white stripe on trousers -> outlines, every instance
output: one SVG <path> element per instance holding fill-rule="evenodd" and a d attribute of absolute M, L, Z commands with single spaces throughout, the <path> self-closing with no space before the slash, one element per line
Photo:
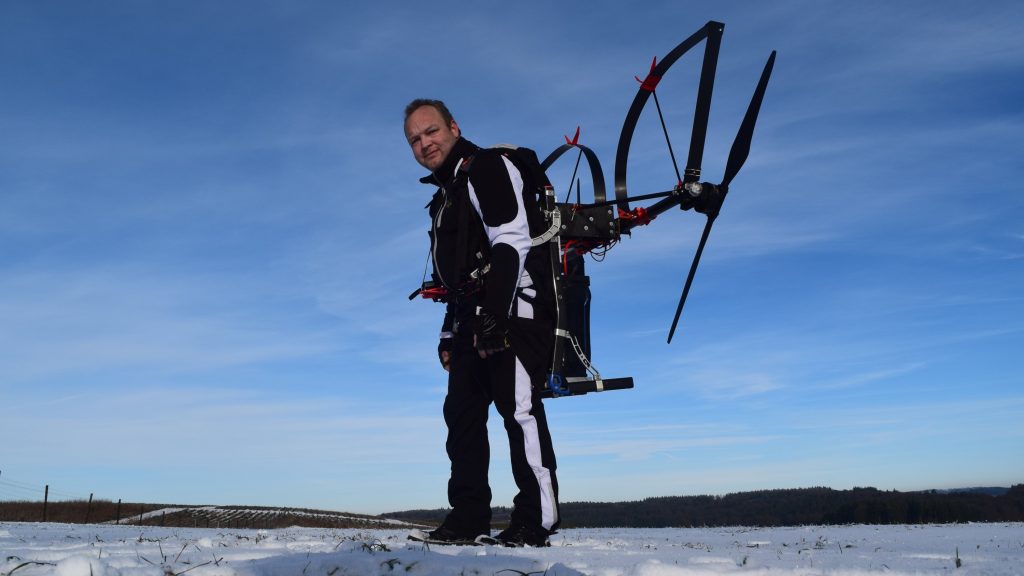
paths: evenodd
<path fill-rule="evenodd" d="M 525 457 L 538 483 L 540 498 L 542 528 L 550 530 L 558 520 L 554 492 L 550 470 L 543 466 L 541 444 L 538 425 L 535 417 L 531 415 L 533 391 L 529 375 L 517 356 L 515 360 L 515 410 L 514 417 L 523 432 Z M 533 315 L 532 305 L 521 298 L 518 301 L 518 316 L 531 319 Z"/>

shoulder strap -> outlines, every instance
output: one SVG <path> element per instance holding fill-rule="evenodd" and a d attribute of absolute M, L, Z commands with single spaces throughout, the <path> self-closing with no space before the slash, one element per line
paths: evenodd
<path fill-rule="evenodd" d="M 475 255 L 470 252 L 469 245 L 472 234 L 483 233 L 475 218 L 471 217 L 472 209 L 468 194 L 468 177 L 474 156 L 468 156 L 459 166 L 456 177 L 452 184 L 452 194 L 465 192 L 465 197 L 458 199 L 458 222 L 456 238 L 456 266 L 455 275 L 459 282 L 465 280 L 464 276 L 469 274 L 473 270 L 476 263 L 474 259 L 482 259 L 484 254 Z"/>

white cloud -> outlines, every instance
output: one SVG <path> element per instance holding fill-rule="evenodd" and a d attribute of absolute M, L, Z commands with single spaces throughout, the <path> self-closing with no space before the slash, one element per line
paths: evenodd
<path fill-rule="evenodd" d="M 168 273 L 135 266 L 117 266 L 98 269 L 47 271 L 31 271 L 5 278 L 0 284 L 0 310 L 5 320 L 5 330 L 0 336 L 0 344 L 7 359 L 3 369 L 8 383 L 52 377 L 89 374 L 111 369 L 139 370 L 176 373 L 230 366 L 241 366 L 321 354 L 332 347 L 324 331 L 297 330 L 275 322 L 249 295 L 236 301 L 228 295 L 244 286 L 246 278 L 206 278 L 191 276 L 186 282 Z"/>

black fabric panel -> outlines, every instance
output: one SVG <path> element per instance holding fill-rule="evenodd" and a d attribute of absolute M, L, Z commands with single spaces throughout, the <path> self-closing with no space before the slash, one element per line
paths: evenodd
<path fill-rule="evenodd" d="M 532 384 L 539 388 L 544 384 L 548 371 L 551 366 L 554 347 L 554 325 L 550 322 L 533 319 L 514 317 L 509 320 L 508 331 L 508 338 L 514 353 L 520 360 L 530 377 Z"/>
<path fill-rule="evenodd" d="M 518 210 L 518 205 L 515 191 L 510 180 L 508 172 L 501 155 L 493 150 L 481 150 L 474 159 L 469 178 L 480 204 L 483 220 L 488 227 L 496 227 L 511 221 L 516 217 Z"/>
<path fill-rule="evenodd" d="M 520 266 L 518 253 L 511 245 L 500 243 L 492 246 L 490 269 L 485 278 L 485 294 L 483 306 L 487 311 L 496 316 L 503 318 L 508 316 L 518 282 Z"/>

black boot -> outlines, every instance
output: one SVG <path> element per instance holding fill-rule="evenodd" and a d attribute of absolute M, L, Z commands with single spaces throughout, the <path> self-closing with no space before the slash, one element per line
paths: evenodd
<path fill-rule="evenodd" d="M 522 524 L 513 523 L 506 529 L 497 535 L 496 538 L 501 544 L 511 547 L 522 547 L 526 546 L 535 547 L 545 547 L 550 546 L 548 536 L 552 533 L 541 527 L 532 528 Z"/>

